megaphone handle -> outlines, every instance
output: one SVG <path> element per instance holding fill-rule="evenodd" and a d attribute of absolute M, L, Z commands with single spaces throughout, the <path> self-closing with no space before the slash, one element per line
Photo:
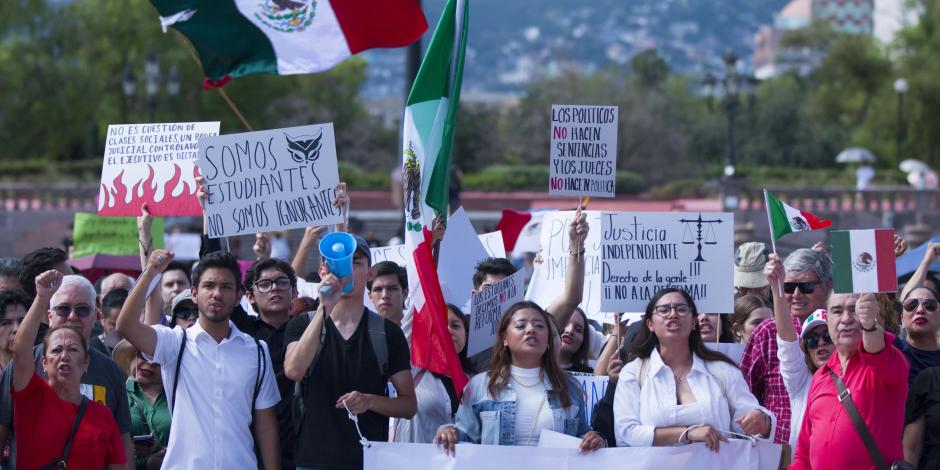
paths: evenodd
<path fill-rule="evenodd" d="M 321 298 L 322 297 L 327 297 L 333 294 L 334 288 L 331 286 L 320 286 L 319 290 Z"/>

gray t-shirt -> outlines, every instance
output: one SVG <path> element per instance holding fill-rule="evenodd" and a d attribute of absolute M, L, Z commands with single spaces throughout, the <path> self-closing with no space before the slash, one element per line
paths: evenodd
<path fill-rule="evenodd" d="M 128 399 L 125 386 L 127 376 L 110 357 L 92 348 L 90 352 L 90 363 L 88 371 L 84 374 L 81 380 L 81 391 L 83 395 L 106 406 L 110 409 L 119 429 L 122 434 L 130 432 L 131 423 Z M 11 430 L 10 435 L 14 436 L 13 423 L 13 410 L 11 394 L 13 368 L 10 363 L 5 369 L 0 380 L 0 424 Z M 36 360 L 36 369 L 40 377 L 47 378 L 42 367 L 42 344 L 34 347 L 33 353 Z M 11 465 L 16 461 L 13 453 L 10 460 Z"/>

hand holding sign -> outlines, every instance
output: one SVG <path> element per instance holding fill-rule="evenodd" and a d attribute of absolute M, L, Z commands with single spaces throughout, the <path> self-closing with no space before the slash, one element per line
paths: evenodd
<path fill-rule="evenodd" d="M 550 194 L 573 195 L 579 196 L 588 195 L 603 197 L 614 197 L 615 190 L 618 118 L 618 108 L 609 106 L 586 106 L 552 105 L 550 161 Z"/>

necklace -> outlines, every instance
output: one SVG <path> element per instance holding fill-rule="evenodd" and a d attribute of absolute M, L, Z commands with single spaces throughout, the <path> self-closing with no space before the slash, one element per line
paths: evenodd
<path fill-rule="evenodd" d="M 534 417 L 532 427 L 529 434 L 528 440 L 531 444 L 535 431 L 537 427 L 540 415 L 546 401 L 547 396 L 543 394 L 541 401 Z"/>
<path fill-rule="evenodd" d="M 517 384 L 526 388 L 532 388 L 537 386 L 541 384 L 542 382 L 541 373 L 539 376 L 536 382 L 531 384 L 527 384 L 518 379 L 514 374 L 511 374 L 511 379 L 517 383 Z"/>

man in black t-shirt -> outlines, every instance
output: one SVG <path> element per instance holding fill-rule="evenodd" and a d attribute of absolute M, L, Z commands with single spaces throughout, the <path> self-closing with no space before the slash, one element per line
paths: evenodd
<path fill-rule="evenodd" d="M 370 316 L 377 315 L 363 306 L 364 291 L 370 276 L 371 257 L 367 242 L 356 236 L 357 246 L 353 259 L 353 274 L 343 282 L 355 282 L 349 293 L 343 293 L 340 280 L 325 267 L 321 269 L 322 287 L 328 289 L 328 293 L 321 292 L 321 303 L 314 315 L 302 315 L 289 322 L 284 340 L 287 345 L 284 366 L 285 376 L 302 384 L 303 415 L 299 424 L 294 460 L 298 468 L 326 469 L 357 469 L 363 467 L 362 450 L 355 424 L 347 417 L 347 409 L 358 416 L 359 429 L 364 437 L 371 441 L 388 441 L 389 417 L 412 418 L 416 411 L 414 388 L 410 370 L 410 356 L 407 342 L 400 328 L 387 319 L 370 320 Z M 373 332 L 370 323 L 383 325 L 384 342 L 372 337 Z M 394 399 L 387 396 L 387 383 L 390 379 L 398 394 Z M 372 345 L 384 343 L 388 351 L 376 353 Z M 386 359 L 382 365 L 379 356 Z"/>

